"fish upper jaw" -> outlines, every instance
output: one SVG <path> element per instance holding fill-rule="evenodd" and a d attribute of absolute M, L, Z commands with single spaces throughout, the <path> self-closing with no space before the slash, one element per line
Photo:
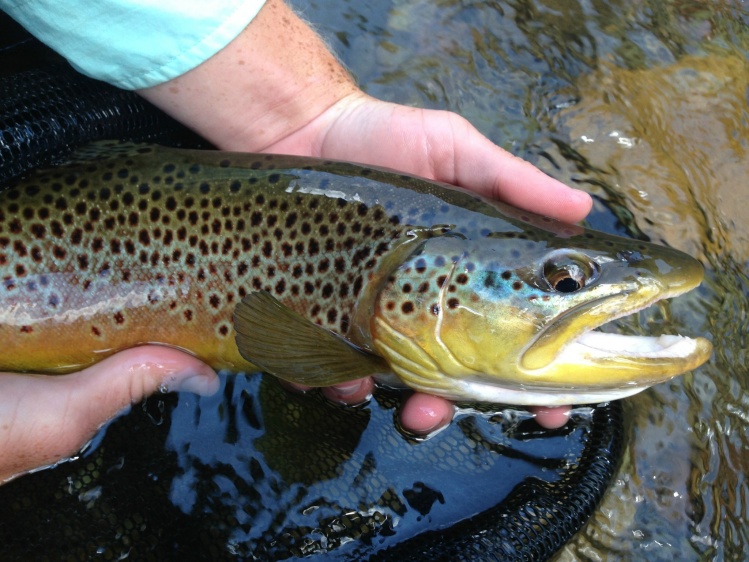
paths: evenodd
<path fill-rule="evenodd" d="M 624 397 L 698 367 L 710 357 L 713 345 L 703 337 L 691 338 L 678 335 L 638 336 L 605 333 L 594 330 L 606 323 L 637 312 L 661 300 L 677 296 L 694 288 L 698 283 L 691 282 L 668 286 L 654 283 L 636 290 L 600 298 L 570 310 L 538 335 L 522 354 L 518 365 L 528 374 L 530 384 L 550 387 L 556 386 L 561 390 L 566 388 L 571 396 L 578 396 L 578 402 L 584 395 L 595 396 Z"/>

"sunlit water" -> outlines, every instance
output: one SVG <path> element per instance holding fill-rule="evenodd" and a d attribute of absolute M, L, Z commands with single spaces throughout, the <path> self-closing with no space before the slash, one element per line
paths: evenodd
<path fill-rule="evenodd" d="M 559 560 L 744 560 L 749 558 L 747 426 L 749 422 L 749 382 L 746 351 L 749 242 L 749 116 L 747 90 L 749 83 L 749 7 L 739 1 L 576 1 L 478 2 L 451 0 L 399 0 L 371 3 L 298 0 L 297 5 L 320 28 L 368 92 L 391 101 L 458 111 L 500 145 L 534 162 L 555 177 L 590 192 L 615 212 L 598 214 L 592 226 L 665 243 L 698 256 L 708 269 L 702 288 L 668 305 L 621 322 L 622 330 L 680 332 L 706 336 L 716 344 L 713 359 L 699 370 L 626 401 L 632 436 L 618 480 L 593 520 L 559 556 Z"/>

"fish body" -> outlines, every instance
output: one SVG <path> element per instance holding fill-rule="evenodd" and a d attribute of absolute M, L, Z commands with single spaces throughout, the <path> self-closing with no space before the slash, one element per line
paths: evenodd
<path fill-rule="evenodd" d="M 677 250 L 599 233 L 518 210 L 448 186 L 376 168 L 306 158 L 169 149 L 157 145 L 93 144 L 68 164 L 30 174 L 0 194 L 0 371 L 63 373 L 83 368 L 121 349 L 155 342 L 188 350 L 214 367 L 240 371 L 261 369 L 293 382 L 322 386 L 370 374 L 393 375 L 412 388 L 451 398 L 545 405 L 602 401 L 628 395 L 697 366 L 708 358 L 712 347 L 706 340 L 669 336 L 653 338 L 619 336 L 590 331 L 606 322 L 697 287 L 703 276 L 701 264 Z"/>

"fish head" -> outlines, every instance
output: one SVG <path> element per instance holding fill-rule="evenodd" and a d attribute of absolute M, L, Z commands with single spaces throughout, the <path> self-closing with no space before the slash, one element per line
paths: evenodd
<path fill-rule="evenodd" d="M 577 403 L 595 403 L 627 396 L 701 365 L 709 357 L 712 347 L 706 339 L 666 335 L 648 337 L 618 335 L 594 330 L 603 324 L 638 311 L 662 299 L 673 297 L 697 287 L 704 276 L 700 262 L 674 249 L 568 226 L 561 230 L 556 222 L 544 230 L 516 221 L 500 232 L 492 231 L 469 236 L 456 232 L 428 240 L 392 273 L 379 295 L 370 327 L 375 348 L 404 382 L 415 389 L 452 398 L 547 406 Z"/>

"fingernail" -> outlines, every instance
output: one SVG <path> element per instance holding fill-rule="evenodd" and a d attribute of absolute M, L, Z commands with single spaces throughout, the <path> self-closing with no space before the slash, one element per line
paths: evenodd
<path fill-rule="evenodd" d="M 360 391 L 362 387 L 362 381 L 352 381 L 351 383 L 347 383 L 335 386 L 332 390 L 336 394 L 342 397 L 350 396 Z"/>
<path fill-rule="evenodd" d="M 188 376 L 178 383 L 177 390 L 181 392 L 191 392 L 203 396 L 208 396 L 214 394 L 218 389 L 220 384 L 217 376 L 211 371 L 210 375 L 204 374 L 195 374 Z"/>

